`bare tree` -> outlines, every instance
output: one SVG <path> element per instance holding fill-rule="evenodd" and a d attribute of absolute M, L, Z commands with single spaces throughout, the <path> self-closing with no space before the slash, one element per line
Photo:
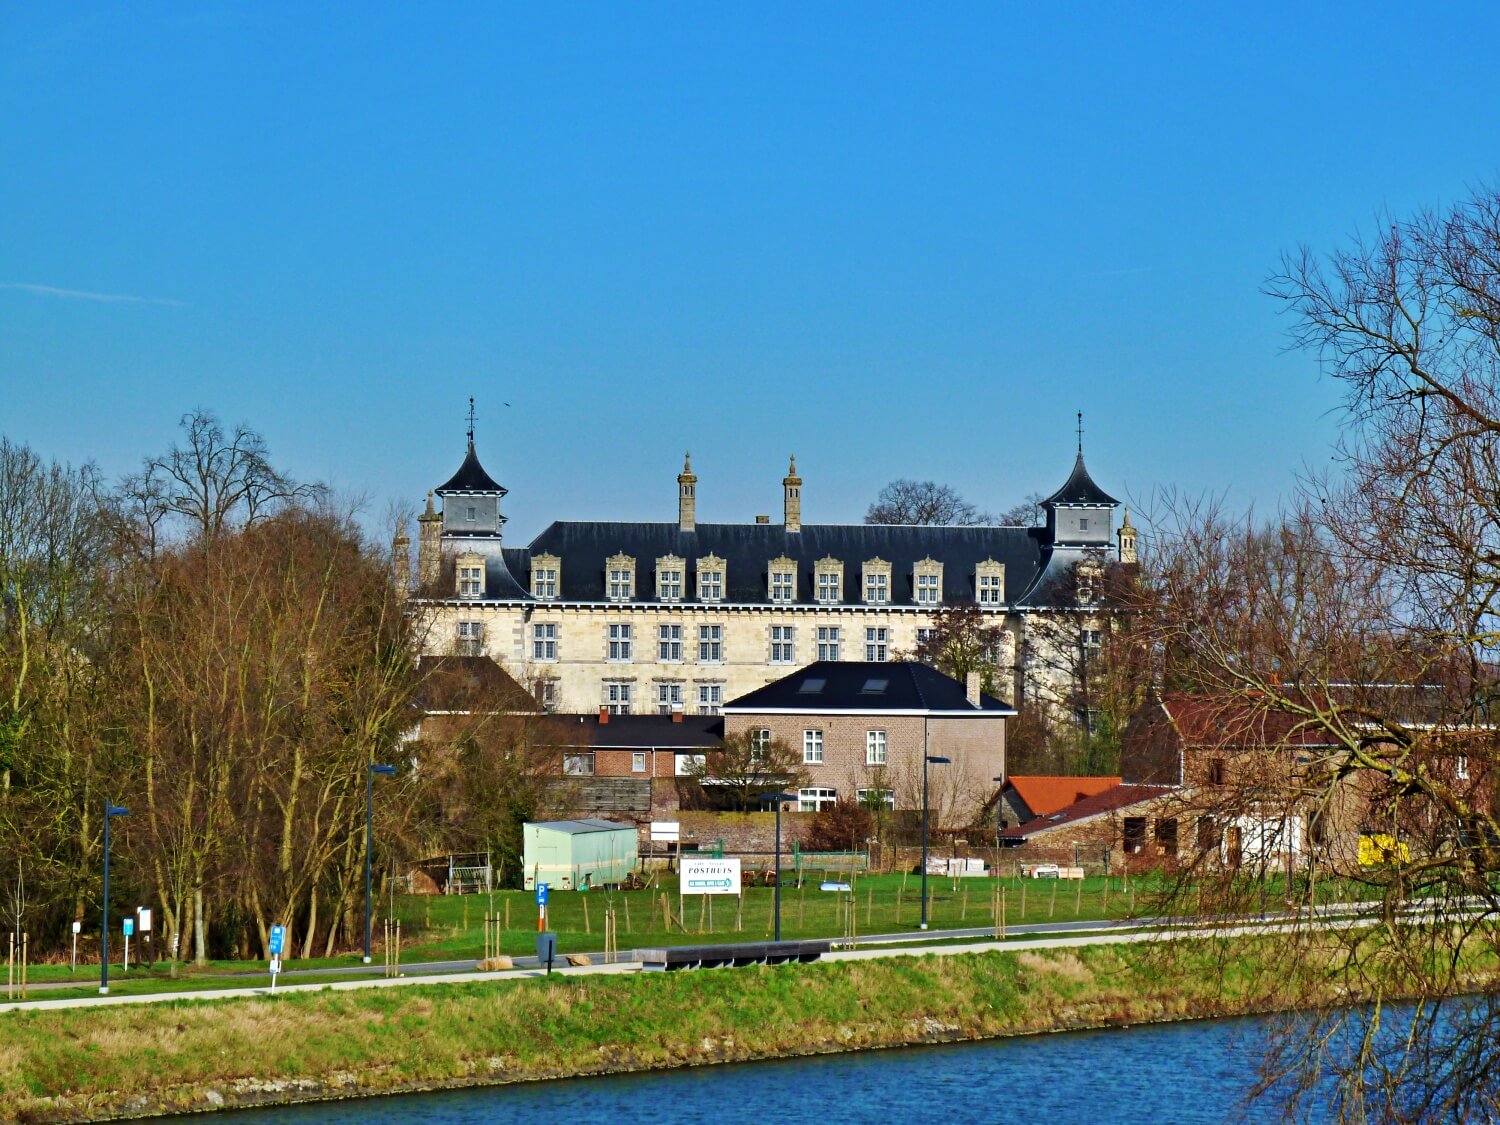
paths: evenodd
<path fill-rule="evenodd" d="M 1033 491 L 1020 502 L 1001 513 L 995 522 L 1002 526 L 1022 526 L 1026 527 L 1039 526 L 1045 524 L 1045 512 L 1042 506 L 1045 498 L 1041 493 Z"/>
<path fill-rule="evenodd" d="M 962 498 L 953 487 L 932 481 L 918 481 L 902 478 L 886 484 L 867 511 L 864 522 L 868 524 L 961 526 L 994 524 L 994 518 Z"/>
<path fill-rule="evenodd" d="M 726 736 L 718 746 L 690 762 L 689 775 L 703 786 L 722 792 L 736 809 L 753 810 L 758 807 L 761 794 L 787 787 L 799 787 L 808 785 L 808 774 L 802 762 L 800 753 L 781 740 L 767 740 L 754 731 L 748 731 L 741 734 Z"/>

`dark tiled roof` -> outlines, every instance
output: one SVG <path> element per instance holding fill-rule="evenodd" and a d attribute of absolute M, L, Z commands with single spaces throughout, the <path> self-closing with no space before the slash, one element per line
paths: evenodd
<path fill-rule="evenodd" d="M 596 714 L 581 715 L 557 715 L 557 735 L 566 745 L 596 749 L 701 749 L 715 747 L 723 737 L 723 719 L 718 716 L 683 715 L 681 722 L 674 722 L 670 716 L 648 715 L 610 715 L 607 724 Z"/>
<path fill-rule="evenodd" d="M 1004 839 L 1023 839 L 1039 832 L 1071 824 L 1090 817 L 1120 810 L 1132 805 L 1161 797 L 1173 791 L 1170 787 L 1151 785 L 1126 785 L 1116 786 L 1102 793 L 1082 799 L 1053 814 L 1039 817 L 1023 825 L 1003 830 L 998 834 Z"/>
<path fill-rule="evenodd" d="M 980 708 L 968 703 L 965 685 L 925 664 L 914 662 L 866 662 L 818 661 L 764 687 L 728 702 L 725 711 L 752 712 L 759 710 L 842 710 L 865 712 L 876 710 L 915 710 L 1014 713 L 1008 704 L 990 695 L 982 695 Z"/>
<path fill-rule="evenodd" d="M 1092 479 L 1085 466 L 1083 455 L 1080 451 L 1077 457 L 1073 471 L 1063 486 L 1042 503 L 1056 505 L 1117 505 L 1118 501 L 1102 490 Z"/>
<path fill-rule="evenodd" d="M 423 712 L 539 711 L 535 700 L 509 673 L 488 656 L 450 656 L 424 657 L 420 666 L 421 683 L 417 693 L 416 703 Z"/>
<path fill-rule="evenodd" d="M 560 597 L 574 601 L 605 601 L 606 559 L 622 553 L 636 560 L 636 602 L 656 601 L 654 571 L 656 558 L 671 555 L 686 560 L 685 600 L 696 600 L 696 560 L 713 554 L 726 561 L 726 602 L 767 603 L 768 562 L 784 555 L 797 563 L 797 604 L 815 604 L 814 563 L 828 556 L 844 563 L 843 604 L 862 604 L 861 564 L 877 557 L 892 565 L 891 605 L 914 604 L 913 564 L 930 557 L 944 564 L 942 595 L 945 601 L 975 600 L 975 565 L 991 558 L 1006 566 L 1006 593 L 1013 598 L 1031 585 L 1043 562 L 1045 529 L 1016 527 L 945 527 L 902 525 L 803 525 L 801 532 L 788 532 L 779 524 L 698 524 L 694 532 L 681 532 L 677 523 L 554 522 L 529 545 L 529 558 L 548 553 L 563 559 Z M 529 565 L 517 557 L 511 563 L 512 572 L 529 580 Z"/>
<path fill-rule="evenodd" d="M 437 495 L 442 496 L 453 493 L 476 492 L 491 492 L 505 495 L 507 491 L 490 477 L 480 464 L 473 443 L 469 442 L 466 457 L 457 472 L 445 483 L 435 490 Z"/>

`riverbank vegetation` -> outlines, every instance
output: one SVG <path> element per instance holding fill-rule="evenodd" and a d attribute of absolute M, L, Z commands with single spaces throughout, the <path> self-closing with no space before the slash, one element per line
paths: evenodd
<path fill-rule="evenodd" d="M 13 1013 L 0 1022 L 0 1113 L 23 1121 L 69 1121 L 119 1113 L 146 1113 L 601 1073 L 1296 1008 L 1357 1000 L 1326 973 L 1335 951 L 1288 964 L 1276 937 L 1079 947 L 1053 951 L 991 952 L 665 974 L 600 975 L 296 994 L 252 999 Z M 1394 963 L 1380 985 L 1386 998 L 1405 994 L 1417 978 Z M 1487 962 L 1466 967 L 1476 987 L 1493 980 L 1495 965 Z"/>

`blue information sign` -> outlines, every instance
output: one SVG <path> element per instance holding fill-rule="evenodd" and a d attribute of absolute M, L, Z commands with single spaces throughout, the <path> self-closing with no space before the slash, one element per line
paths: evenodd
<path fill-rule="evenodd" d="M 273 925 L 270 930 L 269 941 L 269 951 L 272 957 L 277 957 L 283 952 L 285 933 L 285 928 L 280 925 Z"/>
<path fill-rule="evenodd" d="M 128 937 L 134 934 L 134 919 L 130 918 L 123 919 L 123 934 Z"/>
<path fill-rule="evenodd" d="M 548 889 L 548 885 L 544 883 L 538 883 L 536 886 L 536 901 L 538 906 L 545 906 L 547 903 Z"/>

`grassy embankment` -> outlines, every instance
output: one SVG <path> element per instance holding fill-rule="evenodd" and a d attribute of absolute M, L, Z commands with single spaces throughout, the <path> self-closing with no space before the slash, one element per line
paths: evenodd
<path fill-rule="evenodd" d="M 1224 944 L 1206 940 L 1033 952 L 1001 952 L 683 973 L 514 980 L 248 999 L 7 1014 L 0 1022 L 0 1114 L 21 1120 L 52 1121 L 534 1079 L 1209 1016 L 1357 999 L 1322 978 L 1316 956 L 1289 967 L 1276 938 L 1243 938 Z M 1474 966 L 1476 987 L 1493 987 L 1495 965 Z M 1393 976 L 1388 992 L 1400 995 L 1404 983 Z"/>

